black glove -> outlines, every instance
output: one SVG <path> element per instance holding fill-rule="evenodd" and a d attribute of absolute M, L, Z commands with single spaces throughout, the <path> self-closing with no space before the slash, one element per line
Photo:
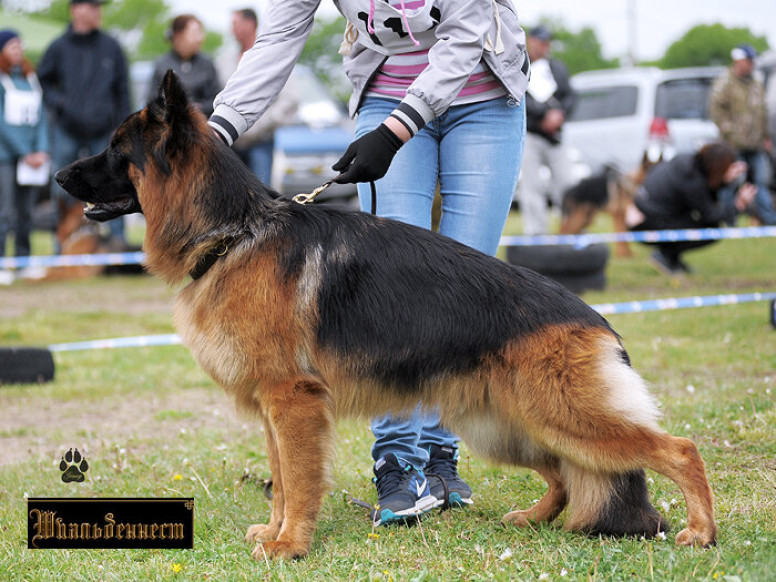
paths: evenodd
<path fill-rule="evenodd" d="M 338 183 L 352 183 L 373 181 L 382 178 L 386 173 L 394 156 L 403 144 L 400 138 L 389 129 L 384 123 L 378 127 L 350 144 L 345 153 L 331 168 L 341 174 L 333 180 Z"/>

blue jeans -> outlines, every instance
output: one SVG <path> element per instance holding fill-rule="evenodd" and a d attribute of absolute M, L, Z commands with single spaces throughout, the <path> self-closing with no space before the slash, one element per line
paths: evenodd
<path fill-rule="evenodd" d="M 53 128 L 52 153 L 52 163 L 54 172 L 80 158 L 97 154 L 101 152 L 108 146 L 111 135 L 107 134 L 96 138 L 77 138 L 55 124 Z M 52 180 L 52 199 L 56 201 L 63 200 L 68 207 L 74 204 L 76 200 L 57 184 L 55 180 Z M 125 241 L 124 216 L 108 221 L 111 237 L 118 237 L 121 241 Z"/>
<path fill-rule="evenodd" d="M 747 163 L 748 169 L 746 179 L 742 178 L 721 189 L 719 195 L 720 202 L 724 205 L 732 205 L 739 187 L 745 180 L 757 186 L 757 192 L 754 199 L 747 209 L 747 213 L 751 214 L 767 225 L 776 225 L 776 211 L 769 188 L 771 176 L 771 168 L 767 153 L 763 150 L 740 151 L 738 159 Z"/>
<path fill-rule="evenodd" d="M 271 174 L 274 151 L 274 138 L 267 141 L 259 142 L 247 147 L 239 149 L 235 148 L 235 152 L 260 180 L 264 185 L 270 185 L 271 181 Z"/>
<path fill-rule="evenodd" d="M 0 258 L 6 255 L 6 240 L 9 233 L 13 230 L 15 237 L 15 253 L 16 257 L 29 256 L 31 251 L 30 238 L 32 227 L 32 212 L 37 192 L 34 187 L 18 185 L 16 181 L 16 162 L 0 162 Z"/>
<path fill-rule="evenodd" d="M 489 101 L 453 107 L 427 125 L 398 151 L 385 177 L 375 183 L 377 195 L 376 214 L 428 229 L 431 225 L 431 211 L 437 183 L 442 197 L 440 233 L 490 255 L 495 255 L 509 210 L 522 159 L 525 131 L 525 107 L 506 97 Z M 428 461 L 430 444 L 457 448 L 458 438 L 440 425 L 438 414 L 424 412 L 419 408 L 407 419 L 385 417 L 373 420 L 371 427 L 376 440 L 371 453 L 375 460 L 389 453 L 394 453 L 421 470 Z M 376 128 L 395 108 L 397 102 L 368 96 L 359 109 L 356 131 L 357 138 Z M 370 184 L 358 184 L 361 208 L 368 212 L 371 205 Z"/>

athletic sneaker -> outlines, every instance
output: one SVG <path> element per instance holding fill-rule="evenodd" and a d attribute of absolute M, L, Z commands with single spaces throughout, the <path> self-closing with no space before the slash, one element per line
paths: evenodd
<path fill-rule="evenodd" d="M 677 262 L 675 257 L 669 257 L 659 250 L 655 250 L 649 257 L 649 262 L 658 270 L 664 274 L 670 276 L 674 276 L 682 274 L 684 272 L 681 266 Z"/>
<path fill-rule="evenodd" d="M 425 513 L 429 511 L 440 504 L 439 500 L 431 494 L 428 482 L 422 471 L 417 470 L 413 466 L 391 452 L 377 461 L 374 468 L 376 486 L 378 493 L 378 507 L 372 514 L 373 523 L 377 526 L 395 522 L 402 522 Z"/>
<path fill-rule="evenodd" d="M 458 456 L 458 451 L 451 448 L 431 445 L 429 449 L 430 459 L 425 469 L 425 473 L 428 477 L 430 483 L 431 495 L 441 500 L 443 505 L 446 498 L 448 505 L 460 507 L 472 504 L 472 489 L 459 475 L 457 470 Z"/>

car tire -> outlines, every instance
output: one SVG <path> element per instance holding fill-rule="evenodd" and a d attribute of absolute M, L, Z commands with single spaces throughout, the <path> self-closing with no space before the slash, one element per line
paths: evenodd
<path fill-rule="evenodd" d="M 48 349 L 40 348 L 0 348 L 0 383 L 5 384 L 30 383 L 41 383 L 53 380 L 55 368 L 52 354 Z"/>
<path fill-rule="evenodd" d="M 511 246 L 506 249 L 507 261 L 511 264 L 529 268 L 560 283 L 575 293 L 581 293 L 588 289 L 603 290 L 606 285 L 605 269 L 608 262 L 610 252 L 608 246 L 604 244 L 594 244 L 579 248 L 569 245 Z"/>

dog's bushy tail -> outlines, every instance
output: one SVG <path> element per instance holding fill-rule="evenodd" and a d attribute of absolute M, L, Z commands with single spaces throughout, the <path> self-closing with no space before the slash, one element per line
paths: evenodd
<path fill-rule="evenodd" d="M 617 474 L 596 473 L 567 463 L 561 468 L 568 496 L 568 515 L 565 525 L 566 529 L 583 532 L 594 535 L 653 537 L 660 532 L 667 532 L 669 528 L 668 522 L 652 505 L 648 496 L 645 473 L 643 469 Z"/>

